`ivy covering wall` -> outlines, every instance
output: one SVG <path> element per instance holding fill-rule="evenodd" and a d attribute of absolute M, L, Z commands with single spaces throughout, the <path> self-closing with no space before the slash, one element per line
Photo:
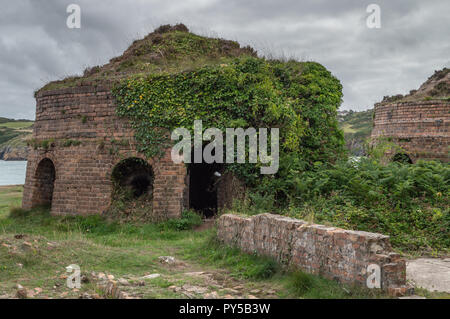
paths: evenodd
<path fill-rule="evenodd" d="M 202 120 L 204 129 L 214 127 L 221 129 L 238 127 L 271 128 L 276 127 L 280 129 L 280 170 L 276 177 L 285 179 L 288 166 L 297 165 L 299 169 L 307 169 L 316 162 L 333 162 L 343 154 L 343 133 L 338 129 L 337 112 L 342 96 L 342 87 L 339 81 L 320 64 L 312 62 L 291 62 L 270 61 L 260 58 L 246 56 L 228 60 L 226 63 L 206 66 L 196 70 L 170 74 L 145 75 L 129 77 L 114 88 L 113 92 L 117 101 L 117 112 L 119 116 L 126 117 L 131 121 L 139 147 L 139 151 L 145 153 L 149 158 L 160 155 L 168 145 L 167 133 L 178 127 L 188 128 L 193 133 L 193 120 Z M 263 177 L 259 175 L 258 164 L 229 164 L 228 168 L 248 184 L 254 184 Z"/>

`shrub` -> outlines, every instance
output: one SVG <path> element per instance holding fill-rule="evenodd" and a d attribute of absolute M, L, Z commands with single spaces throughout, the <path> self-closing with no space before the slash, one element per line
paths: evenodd
<path fill-rule="evenodd" d="M 200 215 L 194 211 L 188 210 L 189 211 L 184 211 L 180 219 L 171 219 L 166 222 L 164 222 L 160 224 L 160 228 L 165 229 L 170 229 L 179 231 L 192 229 L 193 228 L 202 224 L 202 219 Z"/>
<path fill-rule="evenodd" d="M 300 170 L 293 165 L 290 172 L 286 174 L 289 178 L 285 180 L 270 180 L 255 187 L 247 198 L 247 202 L 237 205 L 237 211 L 251 215 L 264 211 L 254 209 L 262 204 L 261 198 L 280 198 L 279 194 L 284 194 L 284 201 L 277 200 L 276 212 L 317 223 L 328 224 L 343 228 L 376 232 L 390 235 L 392 244 L 398 248 L 407 250 L 432 249 L 450 249 L 450 204 L 448 195 L 450 186 L 450 163 L 420 161 L 414 164 L 390 163 L 384 166 L 371 159 L 363 158 L 358 162 L 340 162 L 334 165 L 317 163 L 313 170 Z"/>
<path fill-rule="evenodd" d="M 297 270 L 291 274 L 290 286 L 296 295 L 301 296 L 305 295 L 309 290 L 313 288 L 314 284 L 314 282 L 312 276 L 313 275 L 307 274 L 299 270 Z"/>

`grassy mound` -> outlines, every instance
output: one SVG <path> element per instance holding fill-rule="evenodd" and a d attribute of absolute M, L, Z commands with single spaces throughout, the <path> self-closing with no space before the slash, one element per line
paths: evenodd
<path fill-rule="evenodd" d="M 174 26 L 166 25 L 161 26 L 142 39 L 134 41 L 130 47 L 120 56 L 113 58 L 106 65 L 87 68 L 82 76 L 74 76 L 58 81 L 51 82 L 38 91 L 42 91 L 74 86 L 87 82 L 100 83 L 120 80 L 134 74 L 150 74 L 175 73 L 198 68 L 206 65 L 219 64 L 231 58 L 242 56 L 256 56 L 256 52 L 250 47 L 241 48 L 238 42 L 216 38 L 209 38 L 193 34 L 182 23 Z"/>

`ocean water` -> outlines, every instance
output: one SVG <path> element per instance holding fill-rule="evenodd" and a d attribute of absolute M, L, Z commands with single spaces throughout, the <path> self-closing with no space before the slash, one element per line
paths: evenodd
<path fill-rule="evenodd" d="M 25 183 L 26 169 L 27 161 L 4 161 L 0 160 L 0 186 L 9 185 L 17 185 Z"/>

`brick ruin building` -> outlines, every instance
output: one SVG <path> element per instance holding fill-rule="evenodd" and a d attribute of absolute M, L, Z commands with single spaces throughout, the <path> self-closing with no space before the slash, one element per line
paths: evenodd
<path fill-rule="evenodd" d="M 391 97 L 385 97 L 383 101 L 375 105 L 374 114 L 374 125 L 371 136 L 372 143 L 376 144 L 383 140 L 395 143 L 398 147 L 389 148 L 385 155 L 392 160 L 399 160 L 414 163 L 419 159 L 449 161 L 450 130 L 450 69 L 445 68 L 441 71 L 437 71 L 417 90 L 413 90 L 407 96 L 398 95 Z"/>
<path fill-rule="evenodd" d="M 166 150 L 165 155 L 161 158 L 148 160 L 137 149 L 133 130 L 127 120 L 116 115 L 116 106 L 112 92 L 113 82 L 106 77 L 94 80 L 90 79 L 89 74 L 101 70 L 106 74 L 118 75 L 129 54 L 143 43 L 160 39 L 160 33 L 167 32 L 168 26 L 163 26 L 164 30 L 156 31 L 142 40 L 136 42 L 120 57 L 114 58 L 105 66 L 86 70 L 84 76 L 50 83 L 36 93 L 36 117 L 28 162 L 22 207 L 28 209 L 42 205 L 51 205 L 51 213 L 56 215 L 75 214 L 85 215 L 106 213 L 110 207 L 114 184 L 111 177 L 118 171 L 127 172 L 117 184 L 131 186 L 135 193 L 152 192 L 152 213 L 158 220 L 180 217 L 183 210 L 190 208 L 202 211 L 207 216 L 213 214 L 220 208 L 230 204 L 232 193 L 239 192 L 240 185 L 234 177 L 226 174 L 223 175 L 214 192 L 207 191 L 209 185 L 213 182 L 214 171 L 221 169 L 211 164 L 193 164 L 188 168 L 184 163 L 176 164 L 171 160 L 170 149 Z M 245 51 L 234 42 L 223 40 L 225 44 L 233 47 L 228 51 L 233 56 Z M 184 25 L 178 25 L 170 28 L 184 30 Z M 114 67 L 120 70 L 113 74 Z"/>

